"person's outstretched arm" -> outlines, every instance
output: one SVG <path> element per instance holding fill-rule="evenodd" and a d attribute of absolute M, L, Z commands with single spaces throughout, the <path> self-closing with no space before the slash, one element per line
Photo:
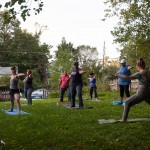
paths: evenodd
<path fill-rule="evenodd" d="M 114 75 L 120 78 L 128 80 L 135 79 L 136 79 L 136 74 L 134 74 L 130 76 L 122 75 L 117 73 L 117 74 Z"/>
<path fill-rule="evenodd" d="M 87 73 L 85 71 L 81 70 L 80 69 L 79 74 L 82 74 Z"/>

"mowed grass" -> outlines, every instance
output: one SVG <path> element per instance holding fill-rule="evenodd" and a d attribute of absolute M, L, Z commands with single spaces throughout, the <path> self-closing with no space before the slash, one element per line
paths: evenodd
<path fill-rule="evenodd" d="M 100 125 L 97 121 L 99 119 L 121 119 L 122 114 L 123 110 L 123 106 L 119 105 L 114 106 L 110 104 L 119 94 L 115 92 L 103 92 L 100 96 L 101 102 L 92 101 L 84 100 L 85 106 L 92 106 L 92 109 L 67 109 L 61 103 L 58 107 L 56 104 L 58 99 L 37 100 L 33 101 L 33 106 L 27 106 L 23 105 L 22 110 L 30 113 L 29 115 L 25 115 L 9 116 L 0 111 L 0 140 L 4 141 L 6 145 L 3 148 L 1 143 L 0 149 L 5 150 L 125 150 L 123 149 L 132 150 L 150 150 L 150 122 L 123 123 L 108 124 L 104 124 Z M 150 106 L 144 102 L 135 106 L 130 110 L 129 117 L 130 118 L 150 117 Z M 10 102 L 0 102 L 0 109 L 8 109 L 10 105 Z M 25 104 L 25 101 L 21 101 L 22 104 Z"/>

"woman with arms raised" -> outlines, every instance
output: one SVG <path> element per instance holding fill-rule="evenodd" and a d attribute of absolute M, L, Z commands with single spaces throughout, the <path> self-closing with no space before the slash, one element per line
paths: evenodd
<path fill-rule="evenodd" d="M 19 114 L 21 110 L 20 97 L 20 91 L 18 86 L 20 77 L 25 75 L 21 73 L 19 74 L 17 74 L 17 69 L 14 65 L 12 68 L 11 66 L 12 75 L 10 77 L 10 93 L 9 91 L 11 103 L 11 107 L 9 111 L 12 112 L 13 112 L 14 104 L 14 100 L 16 100 L 16 102 L 18 109 L 18 114 Z"/>
<path fill-rule="evenodd" d="M 128 114 L 130 110 L 130 108 L 136 104 L 141 103 L 139 102 L 146 101 L 149 105 L 150 103 L 150 71 L 145 70 L 145 63 L 143 59 L 141 58 L 137 61 L 136 65 L 136 69 L 137 67 L 138 72 L 130 76 L 123 75 L 117 74 L 115 75 L 120 78 L 129 80 L 134 79 L 138 79 L 139 83 L 138 84 L 138 88 L 137 93 L 132 96 L 125 101 L 124 110 L 122 120 L 124 122 L 126 122 L 128 117 Z"/>

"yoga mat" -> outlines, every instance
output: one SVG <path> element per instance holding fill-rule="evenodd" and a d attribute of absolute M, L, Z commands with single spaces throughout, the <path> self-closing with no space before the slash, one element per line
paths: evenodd
<path fill-rule="evenodd" d="M 146 121 L 150 121 L 150 118 L 136 118 L 134 119 L 128 119 L 127 122 L 135 122 Z"/>
<path fill-rule="evenodd" d="M 100 102 L 102 100 L 88 100 L 92 102 L 92 101 L 96 102 Z"/>
<path fill-rule="evenodd" d="M 99 119 L 98 122 L 98 124 L 106 124 L 117 123 L 119 121 L 112 119 L 107 119 L 109 120 L 103 119 Z"/>
<path fill-rule="evenodd" d="M 99 119 L 98 122 L 98 124 L 109 124 L 114 123 L 123 122 L 121 120 L 109 119 Z M 136 118 L 134 119 L 128 119 L 127 122 L 139 122 L 146 121 L 150 121 L 150 118 Z"/>
<path fill-rule="evenodd" d="M 124 107 L 124 104 L 125 100 L 121 101 L 124 103 L 122 103 L 119 101 L 114 101 L 110 103 L 113 105 L 123 105 Z"/>
<path fill-rule="evenodd" d="M 71 105 L 69 104 L 64 104 L 63 106 L 70 109 L 90 109 L 94 107 L 88 106 L 78 107 L 80 106 L 76 104 L 75 107 L 71 107 Z"/>
<path fill-rule="evenodd" d="M 4 114 L 13 115 L 18 115 L 18 110 L 16 107 L 13 111 L 14 112 L 10 112 L 7 110 L 2 110 L 2 112 L 6 113 Z M 25 115 L 30 114 L 21 110 L 20 114 L 19 115 Z"/>
<path fill-rule="evenodd" d="M 98 99 L 100 100 L 96 99 L 98 100 L 94 99 L 90 100 L 89 98 L 83 98 L 83 100 L 95 101 L 100 102 L 102 100 Z"/>

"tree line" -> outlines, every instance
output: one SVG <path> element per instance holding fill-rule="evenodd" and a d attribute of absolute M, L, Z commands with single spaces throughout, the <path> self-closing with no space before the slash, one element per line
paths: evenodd
<path fill-rule="evenodd" d="M 34 80 L 34 86 L 37 87 L 45 85 L 46 81 L 46 77 L 47 77 L 49 73 L 48 70 L 49 60 L 51 57 L 50 52 L 50 48 L 51 50 L 52 46 L 45 43 L 41 43 L 40 40 L 40 31 L 35 33 L 30 33 L 26 30 L 22 30 L 20 26 L 20 21 L 17 19 L 13 19 L 8 23 L 6 24 L 3 17 L 4 12 L 1 11 L 0 14 L 0 66 L 2 67 L 17 66 L 19 72 L 23 72 L 25 73 L 27 69 L 29 69 L 33 70 Z"/>
<path fill-rule="evenodd" d="M 135 63 L 138 58 L 141 57 L 145 59 L 148 70 L 150 67 L 150 12 L 150 0 L 104 0 L 105 5 L 106 3 L 105 15 L 102 20 L 104 21 L 109 18 L 115 16 L 119 20 L 111 33 L 114 37 L 114 42 L 120 44 L 118 49 L 121 53 L 120 59 L 126 58 L 128 63 L 132 66 L 135 66 Z M 3 63 L 6 58 L 10 62 L 17 63 L 19 57 L 22 58 L 20 62 L 22 62 L 25 64 L 29 63 L 33 64 L 37 64 L 36 69 L 38 68 L 38 74 L 40 74 L 40 81 L 45 80 L 43 78 L 46 74 L 45 64 L 49 61 L 49 55 L 46 51 L 52 47 L 46 44 L 40 44 L 38 36 L 32 35 L 26 31 L 22 31 L 19 27 L 19 23 L 16 19 L 17 14 L 13 12 L 15 11 L 14 5 L 20 5 L 20 14 L 24 21 L 30 15 L 31 9 L 37 11 L 36 15 L 41 12 L 44 3 L 40 0 L 34 2 L 39 4 L 38 8 L 34 8 L 28 9 L 30 5 L 29 3 L 26 3 L 26 0 L 10 0 L 4 5 L 7 9 L 7 13 L 3 13 L 3 23 L 9 23 L 11 27 L 7 25 L 1 28 L 1 32 L 0 36 L 2 45 L 0 46 L 9 53 L 1 53 L 0 57 Z M 100 80 L 107 76 L 111 78 L 111 70 L 115 70 L 112 66 L 103 68 L 101 64 L 97 57 L 97 49 L 88 45 L 81 45 L 76 48 L 75 49 L 72 43 L 68 42 L 63 38 L 61 43 L 57 46 L 57 50 L 55 52 L 54 60 L 48 67 L 51 73 L 51 78 L 55 78 L 59 76 L 63 69 L 68 69 L 70 72 L 73 61 L 79 61 L 83 69 L 87 70 L 87 72 L 91 71 L 95 72 L 99 80 Z M 36 46 L 36 50 L 44 52 L 47 55 L 42 55 L 39 53 L 36 55 L 32 54 L 28 56 L 29 60 L 27 62 L 24 56 L 27 54 L 25 49 L 21 48 L 22 46 L 27 45 L 27 42 L 22 43 L 22 45 L 17 44 L 18 41 L 24 39 L 28 39 L 28 38 L 33 40 L 29 41 L 28 48 L 32 51 Z M 37 57 L 38 58 L 44 59 L 37 63 L 34 60 L 38 61 Z M 10 51 L 16 51 L 16 53 L 10 53 Z M 24 51 L 24 55 L 20 53 L 20 51 Z M 26 67 L 22 65 L 21 68 L 25 68 Z M 29 43 L 33 41 L 32 45 Z M 43 74 L 43 67 L 45 71 Z M 9 13 L 11 15 L 5 15 Z M 57 73 L 59 75 L 54 75 Z M 6 30 L 10 32 L 6 32 Z M 93 55 L 87 55 L 92 54 Z"/>
<path fill-rule="evenodd" d="M 71 42 L 67 42 L 63 36 L 61 43 L 57 47 L 54 53 L 54 56 L 51 55 L 51 50 L 52 46 L 45 43 L 40 43 L 40 37 L 42 33 L 41 31 L 33 33 L 30 33 L 26 30 L 22 30 L 20 26 L 20 21 L 17 19 L 13 19 L 8 23 L 6 24 L 3 17 L 4 12 L 0 12 L 0 67 L 18 66 L 19 72 L 26 72 L 27 69 L 31 69 L 33 71 L 34 81 L 34 87 L 36 88 L 46 86 L 53 88 L 57 88 L 59 83 L 60 76 L 65 69 L 70 73 L 72 69 L 72 64 L 76 61 L 80 62 L 80 67 L 86 71 L 87 73 L 84 80 L 84 84 L 87 85 L 87 79 L 90 72 L 94 72 L 99 82 L 101 81 L 104 76 L 109 78 L 108 73 L 109 71 L 109 74 L 115 70 L 116 66 L 110 66 L 112 67 L 107 66 L 103 69 L 102 62 L 98 57 L 98 52 L 96 48 L 88 45 L 80 45 L 75 48 Z M 7 83 L 7 86 L 9 86 L 9 79 L 7 82 L 7 78 L 1 78 L 2 81 L 0 81 L 2 84 Z"/>

